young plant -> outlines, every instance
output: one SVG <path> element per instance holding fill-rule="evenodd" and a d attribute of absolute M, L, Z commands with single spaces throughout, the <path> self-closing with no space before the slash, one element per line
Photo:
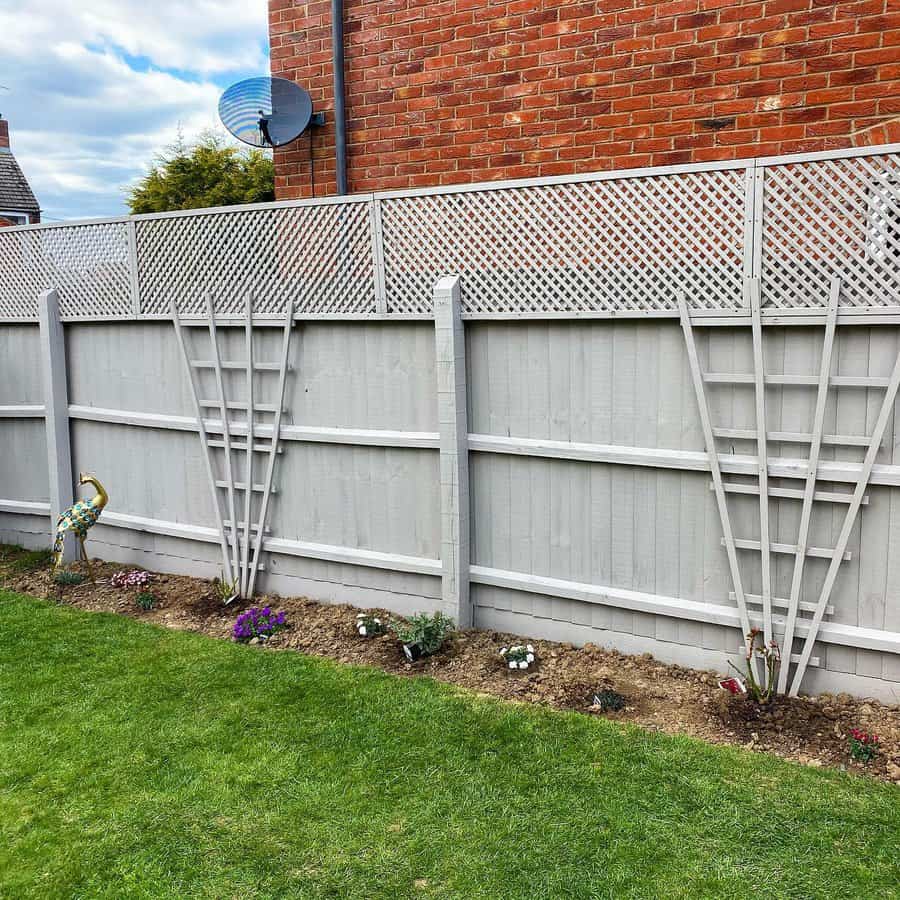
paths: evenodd
<path fill-rule="evenodd" d="M 237 575 L 231 582 L 227 581 L 223 571 L 218 578 L 213 580 L 213 588 L 216 596 L 225 606 L 230 603 L 238 596 L 238 579 Z"/>
<path fill-rule="evenodd" d="M 403 645 L 404 652 L 410 662 L 422 656 L 433 655 L 442 647 L 447 636 L 454 628 L 453 620 L 436 611 L 431 617 L 426 613 L 420 613 L 412 616 L 406 621 L 391 623 L 390 627 L 396 634 Z"/>
<path fill-rule="evenodd" d="M 136 601 L 139 607 L 144 611 L 148 611 L 153 609 L 157 601 L 156 595 L 152 592 L 148 591 L 142 591 L 136 596 Z"/>
<path fill-rule="evenodd" d="M 385 627 L 381 619 L 370 613 L 364 613 L 357 614 L 355 626 L 359 635 L 365 637 L 373 637 L 385 633 Z"/>
<path fill-rule="evenodd" d="M 743 673 L 729 661 L 729 665 L 740 675 L 744 674 L 746 678 L 746 690 L 748 697 L 757 703 L 766 703 L 774 696 L 776 687 L 776 676 L 780 662 L 780 651 L 777 643 L 773 640 L 766 646 L 761 629 L 754 628 L 747 634 L 745 662 L 747 672 Z M 764 678 L 758 681 L 754 661 L 754 655 L 758 658 L 763 660 L 764 670 Z"/>
<path fill-rule="evenodd" d="M 53 575 L 53 579 L 56 584 L 60 586 L 72 586 L 80 584 L 85 580 L 85 576 L 80 573 L 64 570 L 60 570 Z"/>
<path fill-rule="evenodd" d="M 112 586 L 118 588 L 145 588 L 152 582 L 152 576 L 149 572 L 135 569 L 130 571 L 120 570 L 113 574 L 110 581 Z"/>
<path fill-rule="evenodd" d="M 532 644 L 526 645 L 515 645 L 508 648 L 505 647 L 500 650 L 500 654 L 506 662 L 509 669 L 518 669 L 522 670 L 527 669 L 536 662 L 536 656 Z"/>
<path fill-rule="evenodd" d="M 878 753 L 880 746 L 880 741 L 876 734 L 867 732 L 857 728 L 855 728 L 850 731 L 849 737 L 851 757 L 858 762 L 867 763 L 871 762 Z"/>
<path fill-rule="evenodd" d="M 617 711 L 624 709 L 626 705 L 626 698 L 621 694 L 613 690 L 607 689 L 601 689 L 593 696 L 593 705 L 597 706 L 602 712 Z"/>
<path fill-rule="evenodd" d="M 31 551 L 22 551 L 21 554 L 15 554 L 12 558 L 10 567 L 11 571 L 21 573 L 30 573 L 48 567 L 53 560 L 53 553 L 49 550 L 33 550 Z"/>
<path fill-rule="evenodd" d="M 286 626 L 286 616 L 284 612 L 273 613 L 269 606 L 261 609 L 254 607 L 238 616 L 233 627 L 233 635 L 235 640 L 241 642 L 247 642 L 255 638 L 264 641 L 276 632 L 283 630 Z"/>

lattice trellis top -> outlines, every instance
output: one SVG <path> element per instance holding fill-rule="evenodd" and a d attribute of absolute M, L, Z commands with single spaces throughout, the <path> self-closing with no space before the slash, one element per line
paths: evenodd
<path fill-rule="evenodd" d="M 684 289 L 694 310 L 745 314 L 747 278 L 760 277 L 763 305 L 786 310 L 823 307 L 830 277 L 841 277 L 843 307 L 900 309 L 900 145 L 789 157 L 614 172 L 244 206 L 65 224 L 0 228 L 0 320 L 36 319 L 38 294 L 56 287 L 65 319 L 167 317 L 173 301 L 188 315 L 201 310 L 204 296 L 210 293 L 220 314 L 239 314 L 250 291 L 259 316 L 276 315 L 291 299 L 300 317 L 431 317 L 433 284 L 444 274 L 461 275 L 465 316 L 676 315 L 675 291 Z"/>

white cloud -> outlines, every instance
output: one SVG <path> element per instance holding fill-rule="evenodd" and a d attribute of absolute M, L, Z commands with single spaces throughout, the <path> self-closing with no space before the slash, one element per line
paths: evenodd
<path fill-rule="evenodd" d="M 224 86 L 241 77 L 268 71 L 266 0 L 178 3 L 165 0 L 151 4 L 137 0 L 85 0 L 81 3 L 0 0 L 0 32 L 4 37 L 4 68 L 0 81 L 11 90 L 0 92 L 0 111 L 9 121 L 13 149 L 48 217 L 55 218 L 121 214 L 124 210 L 123 190 L 181 130 L 188 139 L 217 123 L 217 100 Z"/>
<path fill-rule="evenodd" d="M 4 36 L 5 49 L 27 53 L 63 42 L 120 48 L 130 55 L 146 57 L 156 66 L 209 74 L 257 68 L 265 64 L 264 42 L 266 34 L 267 0 L 160 0 L 150 3 L 145 0 L 84 0 L 80 4 L 67 0 L 26 0 L 22 2 L 3 0 L 0 4 L 0 31 Z"/>

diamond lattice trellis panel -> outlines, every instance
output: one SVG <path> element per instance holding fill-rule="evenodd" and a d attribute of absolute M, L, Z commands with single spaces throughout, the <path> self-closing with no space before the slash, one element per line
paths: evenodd
<path fill-rule="evenodd" d="M 462 275 L 464 311 L 471 314 L 675 310 L 677 289 L 687 291 L 695 308 L 735 310 L 742 306 L 744 272 L 746 172 L 744 168 L 642 177 L 630 177 L 550 185 L 391 198 L 381 200 L 385 263 L 385 284 L 389 312 L 422 313 L 430 311 L 432 289 L 437 278 L 448 273 Z"/>
<path fill-rule="evenodd" d="M 211 293 L 219 312 L 242 315 L 247 291 L 254 291 L 256 315 L 279 314 L 290 298 L 301 316 L 431 315 L 433 284 L 446 273 L 462 275 L 464 312 L 477 316 L 675 312 L 675 290 L 684 289 L 694 310 L 742 310 L 744 277 L 760 276 L 764 304 L 777 308 L 822 307 L 832 275 L 842 280 L 842 307 L 900 307 L 900 154 L 877 152 L 652 173 L 631 172 L 505 187 L 412 192 L 174 214 L 73 225 L 0 229 L 0 319 L 35 319 L 39 293 L 53 286 L 59 291 L 64 318 L 118 318 L 140 313 L 168 317 L 173 300 L 184 315 L 202 314 L 205 292 Z"/>
<path fill-rule="evenodd" d="M 45 290 L 56 288 L 59 294 L 61 314 L 64 318 L 83 317 L 124 317 L 133 314 L 133 301 L 129 262 L 128 227 L 127 222 L 105 222 L 97 224 L 29 229 L 0 229 L 0 318 L 36 319 L 38 315 L 38 297 Z"/>
<path fill-rule="evenodd" d="M 760 274 L 765 305 L 777 307 L 820 307 L 827 296 L 831 277 L 841 278 L 841 306 L 880 307 L 900 305 L 900 154 L 885 154 L 767 166 L 764 171 L 764 201 Z"/>
<path fill-rule="evenodd" d="M 369 202 L 342 203 L 260 208 L 162 218 L 138 221 L 136 237 L 142 314 L 169 314 L 173 299 L 183 316 L 204 313 L 204 293 L 211 293 L 218 313 L 243 315 L 246 293 L 253 290 L 257 314 L 282 313 L 289 299 L 294 300 L 299 314 L 361 314 L 375 311 L 375 299 Z"/>

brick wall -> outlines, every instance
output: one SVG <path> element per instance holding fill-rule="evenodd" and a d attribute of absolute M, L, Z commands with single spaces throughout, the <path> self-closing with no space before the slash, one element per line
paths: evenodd
<path fill-rule="evenodd" d="M 607 0 L 601 3 L 558 0 L 443 0 L 345 0 L 350 190 L 363 191 L 571 173 L 626 167 L 673 164 L 817 150 L 900 139 L 900 1 L 823 2 L 819 0 Z M 293 78 L 308 88 L 319 111 L 333 109 L 329 1 L 270 0 L 271 72 Z M 276 154 L 276 194 L 281 199 L 310 196 L 309 142 L 307 136 Z M 334 118 L 327 112 L 329 125 L 313 134 L 316 194 L 334 193 Z"/>

